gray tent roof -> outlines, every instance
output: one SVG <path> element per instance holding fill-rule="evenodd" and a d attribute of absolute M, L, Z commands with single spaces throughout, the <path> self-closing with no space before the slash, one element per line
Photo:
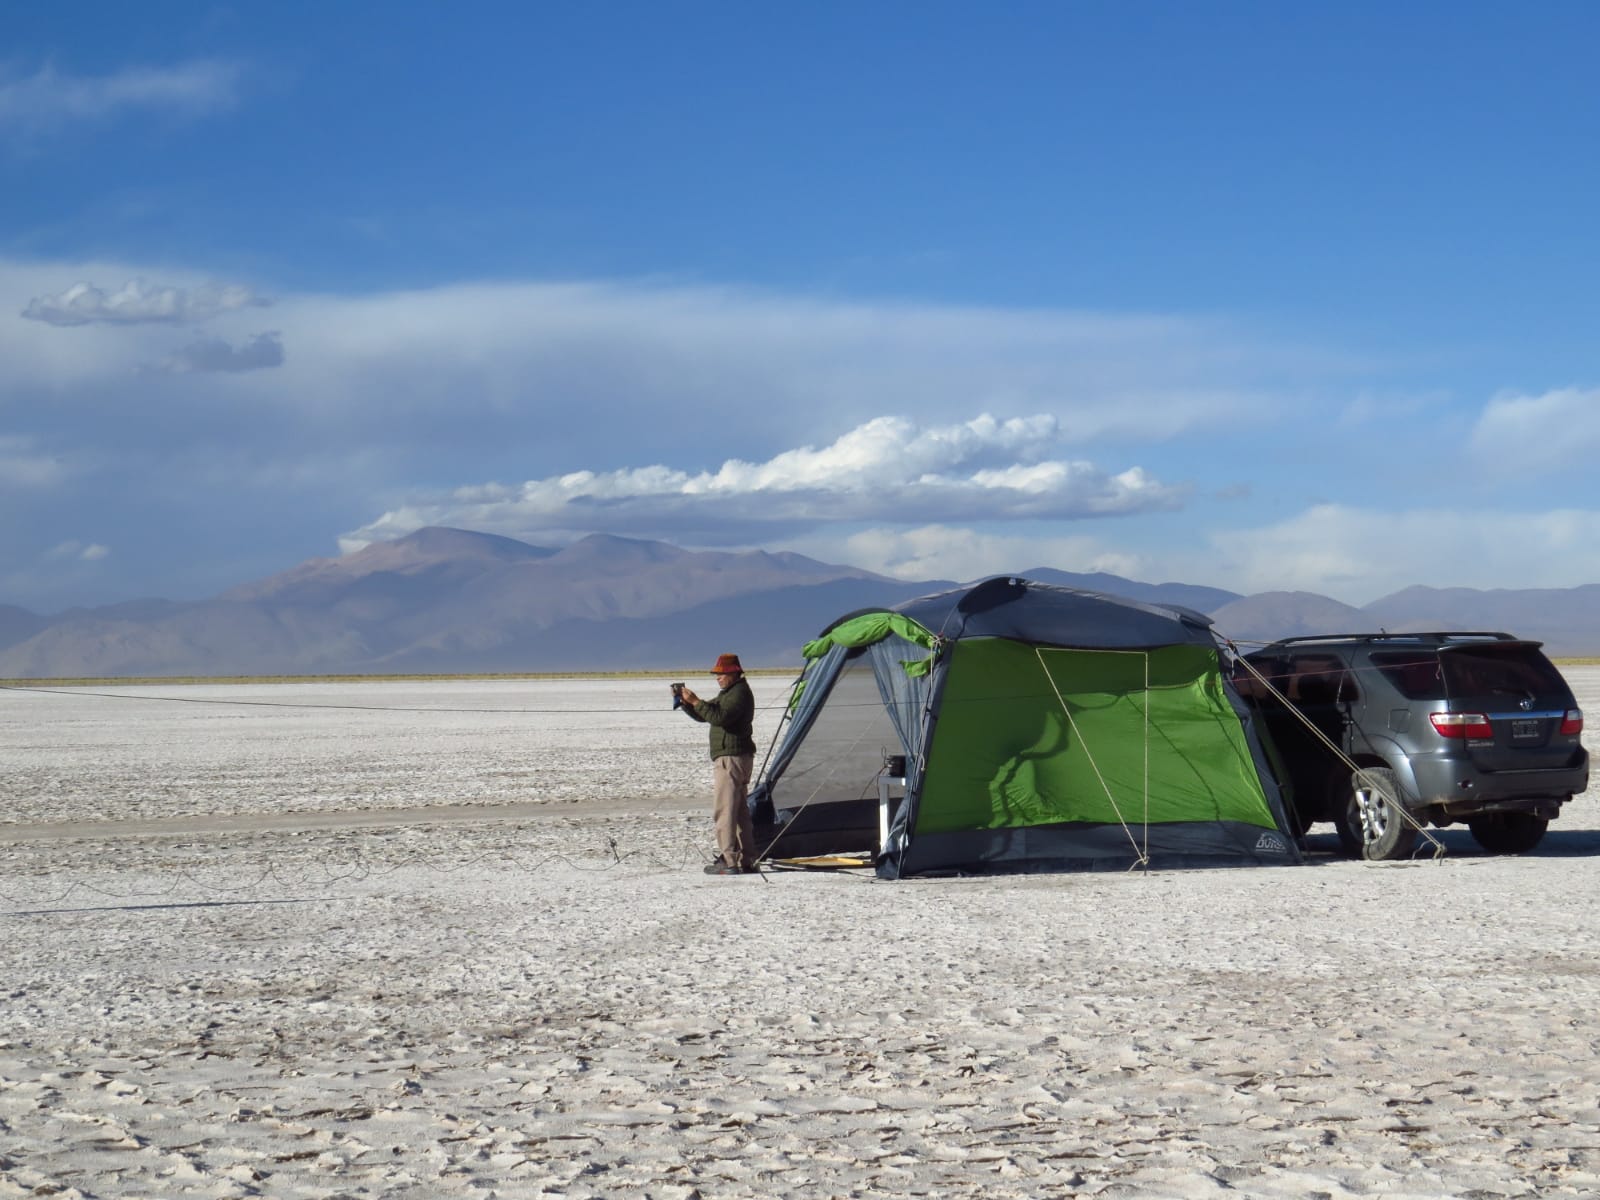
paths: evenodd
<path fill-rule="evenodd" d="M 1035 582 L 1016 577 L 995 577 L 974 585 L 910 600 L 892 608 L 945 638 L 1002 637 L 1026 643 L 1085 648 L 1134 649 L 1183 644 L 1215 646 L 1210 617 L 1185 607 L 1148 604 L 1103 593 Z"/>

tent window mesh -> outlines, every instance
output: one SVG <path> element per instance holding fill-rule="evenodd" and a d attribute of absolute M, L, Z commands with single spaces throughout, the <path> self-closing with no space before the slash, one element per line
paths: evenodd
<path fill-rule="evenodd" d="M 774 790 L 773 801 L 779 812 L 824 804 L 877 798 L 877 780 L 887 756 L 902 754 L 899 737 L 888 714 L 868 657 L 863 655 L 845 664 L 832 690 Z"/>

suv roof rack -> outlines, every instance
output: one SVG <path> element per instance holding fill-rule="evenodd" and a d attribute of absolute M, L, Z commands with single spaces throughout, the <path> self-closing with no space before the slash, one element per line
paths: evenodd
<path fill-rule="evenodd" d="M 1375 642 L 1386 641 L 1420 643 L 1435 645 L 1469 641 L 1524 641 L 1508 633 L 1496 631 L 1434 631 L 1430 632 L 1401 632 L 1397 633 L 1379 632 L 1293 636 L 1277 639 L 1269 646 L 1282 646 L 1324 642 L 1343 642 L 1354 641 Z"/>

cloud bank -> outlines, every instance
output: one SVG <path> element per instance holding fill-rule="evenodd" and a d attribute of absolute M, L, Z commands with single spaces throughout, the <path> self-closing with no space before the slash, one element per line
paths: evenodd
<path fill-rule="evenodd" d="M 20 314 L 24 318 L 58 326 L 80 326 L 94 323 L 121 324 L 159 323 L 180 324 L 205 321 L 225 313 L 271 304 L 248 287 L 234 284 L 217 284 L 191 288 L 151 285 L 136 277 L 111 294 L 86 282 L 76 283 L 59 294 L 32 298 Z"/>
<path fill-rule="evenodd" d="M 1536 475 L 1542 471 L 1569 468 L 1593 459 L 1600 450 L 1600 388 L 1586 389 L 1571 387 L 1534 394 L 1507 393 L 1495 396 L 1485 408 L 1472 430 L 1470 445 L 1479 462 L 1503 475 Z"/>
<path fill-rule="evenodd" d="M 1227 581 L 1218 585 L 1246 594 L 1272 590 L 1307 590 L 1363 605 L 1409 585 L 1529 588 L 1570 586 L 1600 580 L 1600 510 L 1563 508 L 1524 513 L 1466 508 L 1420 508 L 1398 513 L 1342 504 L 1321 504 L 1277 523 L 1211 534 L 1206 557 L 1225 567 Z M 1197 557 L 1177 554 L 1171 560 L 1179 570 L 1194 572 L 1203 565 Z"/>
<path fill-rule="evenodd" d="M 1137 555 L 1090 534 L 1064 536 L 1015 526 L 1010 532 L 982 531 L 957 525 L 929 525 L 873 528 L 848 535 L 842 541 L 826 536 L 794 539 L 783 547 L 816 557 L 862 567 L 907 580 L 951 579 L 962 581 L 1050 566 L 1081 573 L 1103 572 L 1139 579 L 1151 564 Z"/>
<path fill-rule="evenodd" d="M 200 372 L 240 372 L 281 366 L 286 358 L 280 336 L 275 330 L 255 336 L 237 348 L 222 338 L 202 337 L 170 356 L 151 370 L 173 374 L 184 374 Z"/>
<path fill-rule="evenodd" d="M 224 110 L 234 104 L 241 71 L 236 64 L 214 60 L 198 60 L 166 67 L 129 68 L 102 76 L 80 76 L 59 71 L 49 63 L 27 76 L 8 78 L 0 72 L 0 131 L 44 132 L 68 123 L 101 120 L 128 109 L 162 110 L 198 116 Z"/>
<path fill-rule="evenodd" d="M 833 300 L 739 289 L 636 283 L 478 283 L 365 295 L 275 294 L 270 332 L 260 332 L 257 287 L 133 262 L 0 262 L 0 413 L 0 487 L 27 492 L 32 524 L 0 544 L 16 561 L 36 561 L 69 539 L 117 549 L 94 567 L 133 595 L 172 594 L 174 572 L 190 561 L 211 572 L 178 594 L 205 594 L 307 557 L 445 523 L 553 544 L 597 530 L 694 546 L 785 548 L 911 578 L 964 578 L 1037 566 L 1204 583 L 1242 592 L 1290 587 L 1364 601 L 1406 584 L 1566 586 L 1600 576 L 1581 539 L 1561 541 L 1595 507 L 1587 465 L 1600 442 L 1600 391 L 1579 388 L 1476 399 L 1372 384 L 1373 360 L 1280 342 L 1221 320 Z M 43 576 L 14 601 L 58 604 Z M 163 571 L 144 565 L 158 539 Z M 1474 529 L 1496 531 L 1492 555 Z"/>
<path fill-rule="evenodd" d="M 801 447 L 755 463 L 730 458 L 714 471 L 694 474 L 660 465 L 599 472 L 585 470 L 508 485 L 486 484 L 460 488 L 443 499 L 396 508 L 339 540 L 346 552 L 429 525 L 456 525 L 534 539 L 547 532 L 604 529 L 637 533 L 662 527 L 691 528 L 720 542 L 760 538 L 764 532 L 867 521 L 938 521 L 1069 520 L 1178 508 L 1187 489 L 1160 483 L 1136 467 L 1112 475 L 1088 462 L 1042 458 L 1062 437 L 1059 421 L 1048 414 L 1004 420 L 985 414 L 963 424 L 924 427 L 905 417 L 878 416 L 822 448 Z"/>
<path fill-rule="evenodd" d="M 43 490 L 53 487 L 63 480 L 65 473 L 59 460 L 53 455 L 41 452 L 35 439 L 30 437 L 0 435 L 0 490 Z"/>
<path fill-rule="evenodd" d="M 76 540 L 68 540 L 57 545 L 49 551 L 46 557 L 81 562 L 96 562 L 108 556 L 110 552 L 109 547 L 96 543 L 86 543 Z"/>

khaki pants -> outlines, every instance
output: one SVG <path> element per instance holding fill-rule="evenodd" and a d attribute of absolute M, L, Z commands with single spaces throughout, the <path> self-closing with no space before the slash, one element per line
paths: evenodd
<path fill-rule="evenodd" d="M 714 822 L 722 863 L 744 870 L 754 869 L 758 851 L 747 801 L 748 789 L 753 769 L 753 755 L 727 756 L 713 759 L 714 793 Z"/>

